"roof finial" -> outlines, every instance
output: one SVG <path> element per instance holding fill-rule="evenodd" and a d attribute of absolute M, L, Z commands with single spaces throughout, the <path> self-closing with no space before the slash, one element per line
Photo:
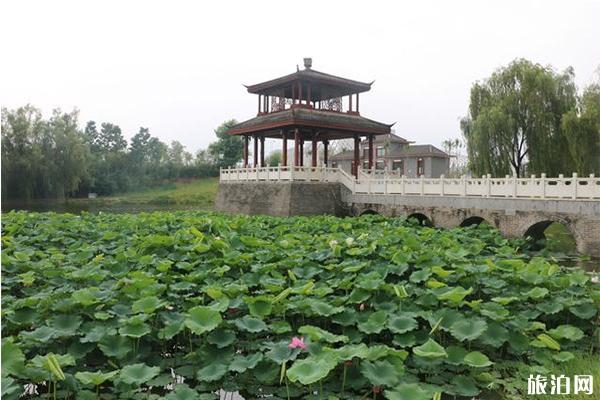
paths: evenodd
<path fill-rule="evenodd" d="M 311 69 L 312 65 L 312 58 L 304 58 L 303 61 L 304 61 L 304 65 L 305 69 Z"/>

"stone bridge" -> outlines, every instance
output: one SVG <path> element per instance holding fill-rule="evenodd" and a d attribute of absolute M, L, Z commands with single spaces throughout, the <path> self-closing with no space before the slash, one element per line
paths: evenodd
<path fill-rule="evenodd" d="M 484 221 L 497 228 L 504 236 L 543 238 L 545 229 L 553 222 L 560 222 L 570 231 L 576 241 L 579 252 L 600 258 L 600 179 L 592 176 L 583 179 L 576 176 L 553 178 L 516 178 L 512 177 L 468 179 L 464 177 L 457 179 L 407 179 L 403 177 L 378 176 L 374 174 L 360 174 L 357 180 L 338 169 L 302 167 L 274 167 L 270 168 L 250 168 L 235 170 L 222 170 L 216 205 L 217 210 L 233 213 L 277 215 L 281 216 L 331 214 L 341 216 L 356 216 L 375 213 L 390 217 L 413 217 L 428 225 L 445 228 L 477 224 Z"/>

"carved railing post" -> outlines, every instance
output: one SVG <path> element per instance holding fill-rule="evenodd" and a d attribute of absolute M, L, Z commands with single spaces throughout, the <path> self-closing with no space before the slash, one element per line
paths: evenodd
<path fill-rule="evenodd" d="M 541 184 L 540 182 L 541 188 L 541 198 L 544 199 L 545 199 L 546 195 L 545 190 L 546 192 L 546 175 L 547 174 L 543 173 L 541 175 Z"/>
<path fill-rule="evenodd" d="M 572 181 L 573 191 L 572 198 L 575 199 L 577 198 L 577 191 L 578 181 L 578 177 L 577 173 L 574 172 L 572 175 Z"/>
<path fill-rule="evenodd" d="M 401 192 L 403 196 L 405 193 L 405 176 L 404 173 L 401 177 Z"/>

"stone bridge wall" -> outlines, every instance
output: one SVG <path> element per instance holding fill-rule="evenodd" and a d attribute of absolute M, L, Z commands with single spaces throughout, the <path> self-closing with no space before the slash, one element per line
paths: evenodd
<path fill-rule="evenodd" d="M 509 237 L 524 237 L 526 233 L 536 238 L 540 237 L 548 224 L 555 221 L 564 224 L 574 236 L 579 252 L 600 258 L 600 201 L 578 200 L 551 200 L 508 198 L 433 196 L 354 194 L 342 184 L 334 182 L 282 181 L 250 181 L 246 182 L 221 182 L 218 193 L 215 207 L 217 211 L 254 215 L 269 215 L 278 216 L 330 214 L 340 216 L 358 216 L 366 212 L 372 212 L 391 217 L 398 216 L 407 217 L 414 214 L 423 214 L 435 227 L 450 228 L 461 226 L 468 218 L 480 217 L 499 229 L 502 234 Z"/>
<path fill-rule="evenodd" d="M 600 201 L 591 201 L 503 199 L 495 198 L 455 198 L 436 196 L 361 195 L 344 192 L 344 200 L 351 205 L 351 214 L 357 216 L 367 212 L 375 212 L 382 215 L 407 217 L 418 214 L 425 216 L 435 227 L 450 228 L 459 226 L 469 218 L 480 217 L 500 230 L 502 234 L 508 237 L 523 237 L 527 234 L 537 238 L 542 237 L 544 229 L 552 222 L 559 222 L 566 226 L 575 238 L 579 252 L 600 258 Z"/>
<path fill-rule="evenodd" d="M 332 214 L 333 215 L 347 215 L 348 211 L 343 209 L 343 203 L 341 199 L 340 187 L 339 183 L 290 181 L 284 182 L 262 182 L 234 182 L 220 183 L 215 203 L 215 210 L 232 214 L 264 215 L 279 216 Z"/>

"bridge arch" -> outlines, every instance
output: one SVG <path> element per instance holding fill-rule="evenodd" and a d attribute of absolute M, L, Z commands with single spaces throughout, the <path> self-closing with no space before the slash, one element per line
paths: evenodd
<path fill-rule="evenodd" d="M 379 215 L 381 214 L 376 211 L 371 209 L 365 209 L 359 213 L 359 216 L 368 215 Z"/>
<path fill-rule="evenodd" d="M 407 220 L 414 219 L 418 221 L 419 225 L 423 226 L 432 227 L 434 226 L 430 218 L 424 214 L 419 212 L 415 212 L 410 214 L 406 217 Z"/>
<path fill-rule="evenodd" d="M 560 235 L 560 239 L 559 247 L 555 250 L 566 251 L 580 250 L 585 243 L 585 239 L 575 224 L 569 220 L 557 217 L 549 217 L 551 218 L 539 219 L 525 223 L 522 236 L 527 239 L 528 238 L 535 243 L 547 239 L 547 229 L 553 228 L 551 233 L 556 239 Z"/>
<path fill-rule="evenodd" d="M 460 223 L 460 227 L 464 227 L 473 226 L 473 225 L 477 226 L 483 223 L 485 223 L 489 224 L 489 223 L 485 218 L 478 216 L 471 216 L 466 218 Z"/>

